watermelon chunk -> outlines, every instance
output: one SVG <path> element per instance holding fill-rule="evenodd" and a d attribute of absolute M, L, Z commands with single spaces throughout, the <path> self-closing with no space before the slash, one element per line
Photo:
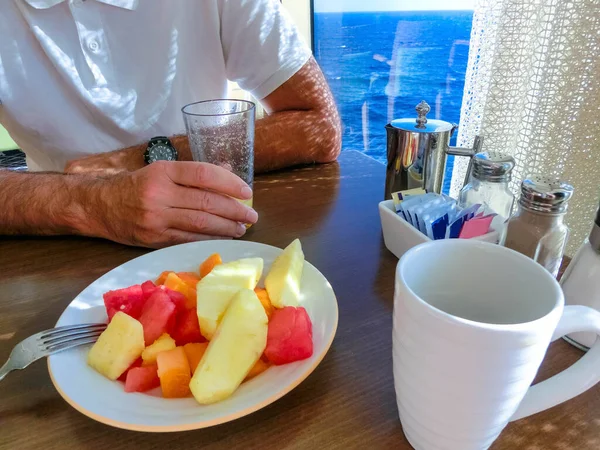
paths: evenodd
<path fill-rule="evenodd" d="M 151 295 L 157 288 L 157 286 L 150 280 L 147 281 L 141 284 L 141 288 L 145 299 L 148 299 Z"/>
<path fill-rule="evenodd" d="M 121 289 L 106 292 L 103 297 L 109 321 L 110 322 L 115 314 L 119 311 L 121 311 L 136 319 L 139 319 L 145 300 L 141 285 L 134 285 L 129 287 Z"/>
<path fill-rule="evenodd" d="M 128 371 L 125 383 L 125 392 L 144 392 L 157 387 L 160 386 L 160 380 L 158 376 L 158 368 L 157 364 L 151 364 L 151 365 L 133 368 Z"/>
<path fill-rule="evenodd" d="M 186 310 L 187 299 L 182 293 L 167 288 L 163 288 L 168 295 L 171 300 L 176 306 L 178 311 L 182 311 Z"/>
<path fill-rule="evenodd" d="M 264 352 L 269 361 L 276 365 L 284 364 L 309 358 L 313 353 L 312 326 L 311 320 L 306 311 L 303 307 L 287 307 L 275 310 L 269 322 L 266 348 Z"/>
<path fill-rule="evenodd" d="M 126 381 L 127 373 L 132 369 L 141 366 L 143 361 L 142 358 L 138 358 L 137 360 L 133 362 L 129 368 L 118 378 L 118 380 L 124 382 Z"/>
<path fill-rule="evenodd" d="M 173 318 L 176 313 L 176 307 L 167 293 L 161 290 L 156 290 L 149 298 L 146 302 L 139 317 L 139 321 L 142 325 L 144 332 L 144 337 L 146 346 L 150 345 L 164 333 L 168 333 L 170 327 L 173 323 Z"/>
<path fill-rule="evenodd" d="M 156 285 L 150 280 L 149 280 L 141 284 L 144 298 L 146 301 L 152 294 L 158 290 L 164 291 L 168 294 L 170 298 L 176 306 L 178 310 L 184 310 L 186 305 L 187 301 L 186 297 L 181 293 L 168 288 L 163 285 Z"/>
<path fill-rule="evenodd" d="M 171 337 L 176 341 L 177 346 L 182 346 L 189 343 L 201 343 L 206 341 L 200 330 L 196 309 L 190 309 L 178 313 L 176 323 L 172 331 Z"/>

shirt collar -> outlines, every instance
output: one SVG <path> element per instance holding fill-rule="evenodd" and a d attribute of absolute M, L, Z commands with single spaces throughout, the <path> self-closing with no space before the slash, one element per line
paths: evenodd
<path fill-rule="evenodd" d="M 136 10 L 139 0 L 95 0 L 109 5 L 120 7 L 129 10 Z M 29 5 L 37 9 L 46 9 L 56 5 L 66 0 L 25 0 Z"/>

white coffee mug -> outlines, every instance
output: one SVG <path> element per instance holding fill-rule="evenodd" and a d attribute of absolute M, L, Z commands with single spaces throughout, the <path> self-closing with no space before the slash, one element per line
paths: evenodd
<path fill-rule="evenodd" d="M 394 298 L 393 367 L 398 409 L 404 432 L 411 445 L 418 450 L 458 450 L 485 449 L 490 446 L 510 420 L 515 420 L 541 411 L 568 400 L 590 388 L 600 380 L 600 341 L 580 360 L 559 375 L 530 387 L 551 341 L 576 331 L 591 331 L 600 335 L 600 313 L 585 306 L 564 306 L 564 298 L 559 284 L 543 267 L 517 252 L 495 245 L 474 241 L 457 239 L 430 242 L 414 247 L 402 257 L 397 266 Z"/>

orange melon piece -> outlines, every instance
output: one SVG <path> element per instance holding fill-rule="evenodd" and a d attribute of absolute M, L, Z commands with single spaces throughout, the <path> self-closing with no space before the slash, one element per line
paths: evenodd
<path fill-rule="evenodd" d="M 211 272 L 213 268 L 217 265 L 222 264 L 221 256 L 217 253 L 210 255 L 200 266 L 199 269 L 200 274 L 200 278 L 203 278 Z"/>
<path fill-rule="evenodd" d="M 261 358 L 260 358 L 252 368 L 247 375 L 244 381 L 247 381 L 253 378 L 267 370 L 270 366 L 270 364 L 266 362 Z"/>
<path fill-rule="evenodd" d="M 196 289 L 197 284 L 200 280 L 200 279 L 199 275 L 193 272 L 176 272 L 177 276 L 185 283 L 191 288 Z"/>
<path fill-rule="evenodd" d="M 197 298 L 196 289 L 191 287 L 186 283 L 174 272 L 170 272 L 164 282 L 164 286 L 172 290 L 180 293 L 185 296 L 186 300 L 185 309 L 191 309 L 196 307 Z"/>
<path fill-rule="evenodd" d="M 254 290 L 264 308 L 268 318 L 270 320 L 271 317 L 274 311 L 274 308 L 272 304 L 266 289 L 257 287 Z"/>
<path fill-rule="evenodd" d="M 158 287 L 158 285 L 163 285 L 167 277 L 173 271 L 163 271 L 156 280 L 155 283 Z"/>
<path fill-rule="evenodd" d="M 194 373 L 208 346 L 208 342 L 203 343 L 189 343 L 184 345 L 183 347 L 189 363 L 190 369 L 192 374 Z"/>
<path fill-rule="evenodd" d="M 158 374 L 163 397 L 168 398 L 180 398 L 190 396 L 190 390 L 189 385 L 191 378 L 190 366 L 185 352 L 183 347 L 176 347 L 174 349 L 158 353 L 156 358 L 158 369 Z"/>

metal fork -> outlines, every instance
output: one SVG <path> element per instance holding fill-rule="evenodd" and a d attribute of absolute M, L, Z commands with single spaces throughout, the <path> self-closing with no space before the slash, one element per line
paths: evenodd
<path fill-rule="evenodd" d="M 93 323 L 70 326 L 63 326 L 40 332 L 25 339 L 14 347 L 7 361 L 0 369 L 0 381 L 11 371 L 23 369 L 38 359 L 75 347 L 95 342 L 101 333 L 105 330 L 107 325 L 102 323 Z"/>

